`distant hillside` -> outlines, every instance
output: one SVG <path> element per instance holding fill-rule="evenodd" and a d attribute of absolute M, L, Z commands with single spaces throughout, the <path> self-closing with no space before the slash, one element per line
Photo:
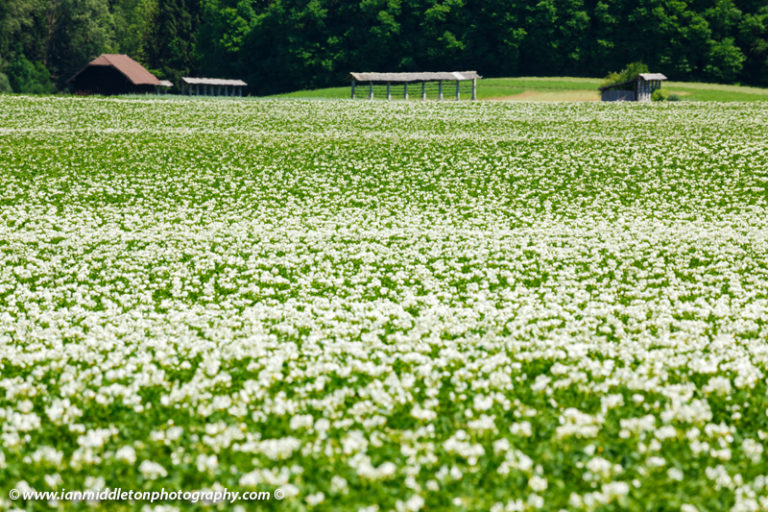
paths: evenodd
<path fill-rule="evenodd" d="M 597 89 L 602 80 L 597 78 L 553 77 L 516 77 L 514 78 L 490 78 L 480 80 L 478 84 L 478 98 L 488 100 L 549 101 L 599 101 L 599 95 Z M 764 88 L 692 82 L 664 82 L 663 89 L 685 101 L 768 101 L 768 88 Z M 316 98 L 348 98 L 350 94 L 350 86 L 300 91 L 278 95 L 273 97 Z M 378 86 L 374 88 L 375 98 L 383 98 L 387 95 L 385 86 Z M 418 99 L 421 89 L 417 86 L 410 91 L 410 99 Z M 402 87 L 392 87 L 392 96 L 399 99 L 402 95 Z M 451 99 L 454 90 L 452 84 L 445 87 L 445 97 Z M 358 87 L 358 97 L 365 97 L 368 92 L 367 86 Z M 431 99 L 436 96 L 434 86 L 429 90 Z M 462 90 L 463 97 L 467 97 L 466 91 Z"/>

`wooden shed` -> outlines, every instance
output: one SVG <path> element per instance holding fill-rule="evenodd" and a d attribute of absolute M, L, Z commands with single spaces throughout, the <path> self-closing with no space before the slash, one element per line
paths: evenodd
<path fill-rule="evenodd" d="M 483 78 L 475 71 L 456 72 L 381 73 L 375 72 L 356 72 L 350 73 L 351 81 L 351 96 L 354 100 L 356 96 L 356 86 L 361 83 L 368 85 L 368 99 L 374 99 L 374 85 L 386 84 L 386 96 L 388 100 L 392 99 L 392 85 L 403 85 L 403 99 L 409 99 L 409 85 L 421 85 L 421 100 L 427 100 L 427 83 L 437 83 L 437 100 L 444 100 L 444 83 L 454 84 L 455 90 L 455 99 L 460 100 L 460 83 L 471 81 L 471 97 L 474 101 L 477 97 L 477 79 Z"/>
<path fill-rule="evenodd" d="M 661 87 L 661 81 L 667 80 L 666 76 L 660 73 L 640 73 L 632 80 L 606 86 L 600 87 L 602 101 L 634 101 L 643 102 L 650 101 L 653 91 Z"/>
<path fill-rule="evenodd" d="M 206 78 L 184 77 L 181 80 L 181 86 L 182 94 L 212 96 L 243 96 L 243 90 L 248 84 L 242 80 L 236 79 Z"/>
<path fill-rule="evenodd" d="M 159 88 L 165 87 L 168 82 L 161 81 L 137 62 L 128 56 L 121 54 L 103 54 L 92 61 L 74 76 L 68 80 L 77 94 L 102 94 L 106 95 L 154 93 Z"/>

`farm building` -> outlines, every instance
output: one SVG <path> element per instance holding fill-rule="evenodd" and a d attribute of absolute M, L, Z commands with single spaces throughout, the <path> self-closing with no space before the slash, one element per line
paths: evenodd
<path fill-rule="evenodd" d="M 212 96 L 243 96 L 243 88 L 247 87 L 247 83 L 241 80 L 235 79 L 205 78 L 183 77 L 181 80 L 181 86 L 182 94 Z"/>
<path fill-rule="evenodd" d="M 76 93 L 85 94 L 101 94 L 108 95 L 138 93 L 151 93 L 167 87 L 170 82 L 160 80 L 147 70 L 140 64 L 128 56 L 120 54 L 103 54 L 92 61 L 78 73 L 68 80 Z"/>
<path fill-rule="evenodd" d="M 421 99 L 426 100 L 428 96 L 427 91 L 427 84 L 437 84 L 437 100 L 443 100 L 445 96 L 444 83 L 453 85 L 453 94 L 456 100 L 461 99 L 461 83 L 466 82 L 471 82 L 471 97 L 474 101 L 477 97 L 477 80 L 482 77 L 475 71 L 464 71 L 460 72 L 442 72 L 396 73 L 356 72 L 350 73 L 351 81 L 351 96 L 354 100 L 356 96 L 356 88 L 358 84 L 368 84 L 368 99 L 374 99 L 374 85 L 386 85 L 386 96 L 388 100 L 392 100 L 392 85 L 403 86 L 403 99 L 409 99 L 409 85 L 420 85 Z"/>
<path fill-rule="evenodd" d="M 661 87 L 661 81 L 668 80 L 665 75 L 658 73 L 640 73 L 632 80 L 606 86 L 600 87 L 602 101 L 636 101 L 641 102 L 650 101 L 653 91 Z"/>

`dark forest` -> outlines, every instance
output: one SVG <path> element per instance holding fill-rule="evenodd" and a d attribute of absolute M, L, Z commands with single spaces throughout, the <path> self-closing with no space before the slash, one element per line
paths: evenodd
<path fill-rule="evenodd" d="M 242 78 L 248 81 L 252 95 L 345 84 L 348 71 L 412 71 L 475 69 L 485 76 L 603 76 L 637 60 L 672 79 L 768 85 L 768 3 L 764 0 L 555 0 L 529 1 L 507 0 L 309 0 L 1 0 L 0 5 L 0 91 L 44 93 L 66 90 L 66 80 L 100 53 L 127 53 L 160 77 L 175 81 L 183 75 Z"/>

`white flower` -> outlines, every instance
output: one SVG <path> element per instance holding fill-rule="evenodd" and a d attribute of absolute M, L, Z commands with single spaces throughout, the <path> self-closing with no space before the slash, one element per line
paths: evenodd
<path fill-rule="evenodd" d="M 669 468 L 667 471 L 667 475 L 668 475 L 670 479 L 677 481 L 682 481 L 684 477 L 684 473 L 680 470 L 677 468 Z"/>
<path fill-rule="evenodd" d="M 731 393 L 731 382 L 728 378 L 719 376 L 715 376 L 710 378 L 707 384 L 703 389 L 706 393 L 715 393 L 721 395 L 727 395 Z"/>
<path fill-rule="evenodd" d="M 48 475 L 48 474 L 44 476 L 44 480 L 47 486 L 51 489 L 57 489 L 61 487 L 63 480 L 59 473 L 56 473 Z"/>
<path fill-rule="evenodd" d="M 417 403 L 411 410 L 411 415 L 415 418 L 424 421 L 431 421 L 437 418 L 437 414 L 433 410 L 421 408 Z"/>
<path fill-rule="evenodd" d="M 308 415 L 297 415 L 292 417 L 289 425 L 291 430 L 308 429 L 312 428 L 314 421 L 313 415 L 306 414 Z"/>
<path fill-rule="evenodd" d="M 319 492 L 314 494 L 308 495 L 305 499 L 308 505 L 312 507 L 316 506 L 324 502 L 326 496 L 321 492 Z"/>
<path fill-rule="evenodd" d="M 334 475 L 331 480 L 330 485 L 330 489 L 332 493 L 339 494 L 346 494 L 348 491 L 348 485 L 347 480 L 337 475 Z"/>
<path fill-rule="evenodd" d="M 548 486 L 547 480 L 537 475 L 533 475 L 528 481 L 528 484 L 531 489 L 536 492 L 542 492 L 546 490 Z"/>
<path fill-rule="evenodd" d="M 144 478 L 151 480 L 167 476 L 167 472 L 164 467 L 157 463 L 147 460 L 143 460 L 139 467 L 139 470 Z"/>
<path fill-rule="evenodd" d="M 601 491 L 606 500 L 610 502 L 615 498 L 624 496 L 629 493 L 629 485 L 625 482 L 618 481 L 614 482 L 603 484 Z"/>
<path fill-rule="evenodd" d="M 408 499 L 406 502 L 398 501 L 396 505 L 396 510 L 399 512 L 415 512 L 422 509 L 424 506 L 424 500 L 420 495 L 415 494 Z"/>
<path fill-rule="evenodd" d="M 126 445 L 117 450 L 115 454 L 115 458 L 120 461 L 125 462 L 132 465 L 136 462 L 136 453 L 133 447 Z"/>
<path fill-rule="evenodd" d="M 742 443 L 742 449 L 745 455 L 754 463 L 759 463 L 763 457 L 764 447 L 758 442 L 753 439 L 747 438 Z"/>
<path fill-rule="evenodd" d="M 211 472 L 215 471 L 218 467 L 218 459 L 215 454 L 208 456 L 202 454 L 198 454 L 196 461 L 196 467 L 199 472 Z"/>

